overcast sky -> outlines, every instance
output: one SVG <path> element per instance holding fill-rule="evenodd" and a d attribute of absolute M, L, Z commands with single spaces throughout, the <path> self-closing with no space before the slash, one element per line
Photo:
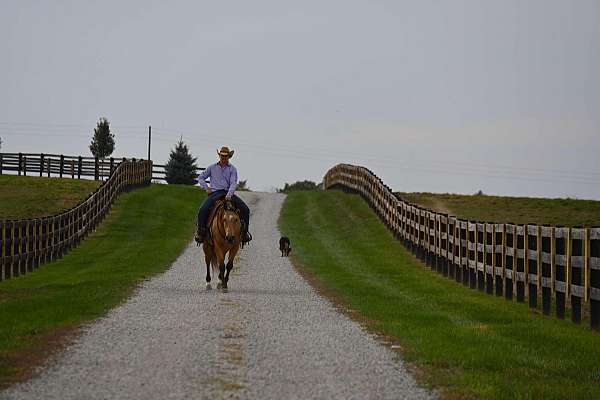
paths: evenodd
<path fill-rule="evenodd" d="M 14 1 L 0 0 L 0 134 L 5 152 L 40 152 L 88 155 L 92 131 L 100 117 L 107 117 L 116 136 L 115 156 L 146 156 L 148 124 L 153 128 L 152 159 L 162 164 L 181 135 L 202 166 L 215 161 L 217 148 L 225 144 L 235 149 L 234 165 L 252 189 L 267 190 L 301 179 L 320 181 L 328 168 L 342 161 L 367 166 L 395 190 L 470 193 L 480 190 L 491 194 L 591 198 L 600 199 L 600 2 L 572 0 L 416 1 L 260 1 Z"/>

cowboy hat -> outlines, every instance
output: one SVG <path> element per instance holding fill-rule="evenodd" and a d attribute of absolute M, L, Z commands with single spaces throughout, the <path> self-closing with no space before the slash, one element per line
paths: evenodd
<path fill-rule="evenodd" d="M 220 150 L 217 151 L 217 154 L 221 156 L 227 156 L 230 158 L 233 156 L 234 152 L 234 150 L 230 150 L 227 146 L 223 146 Z"/>

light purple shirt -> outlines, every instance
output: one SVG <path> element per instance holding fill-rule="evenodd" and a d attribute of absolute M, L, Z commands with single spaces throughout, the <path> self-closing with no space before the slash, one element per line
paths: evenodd
<path fill-rule="evenodd" d="M 210 177 L 210 187 L 213 191 L 220 190 L 227 190 L 227 196 L 232 197 L 236 188 L 238 179 L 236 168 L 230 163 L 223 168 L 218 162 L 211 165 L 205 169 L 202 173 L 198 175 L 198 182 L 201 187 L 205 189 L 209 187 L 205 180 Z"/>

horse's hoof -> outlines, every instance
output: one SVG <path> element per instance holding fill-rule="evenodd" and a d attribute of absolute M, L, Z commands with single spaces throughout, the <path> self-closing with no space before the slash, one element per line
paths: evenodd
<path fill-rule="evenodd" d="M 221 289 L 222 288 L 222 284 L 220 281 L 217 285 L 217 289 Z"/>
<path fill-rule="evenodd" d="M 206 290 L 211 290 L 212 288 L 211 283 L 206 283 Z"/>

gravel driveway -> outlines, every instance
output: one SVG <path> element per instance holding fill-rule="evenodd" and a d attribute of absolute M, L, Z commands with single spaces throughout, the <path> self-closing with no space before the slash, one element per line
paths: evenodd
<path fill-rule="evenodd" d="M 100 320 L 86 327 L 81 337 L 61 355 L 44 367 L 36 378 L 0 393 L 1 399 L 218 399 L 222 398 L 261 399 L 364 399 L 433 398 L 433 394 L 417 386 L 396 355 L 355 323 L 337 312 L 330 302 L 320 297 L 293 269 L 288 259 L 280 257 L 277 243 L 280 236 L 276 223 L 285 195 L 247 192 L 241 194 L 252 209 L 253 243 L 241 251 L 229 282 L 229 293 L 205 290 L 205 271 L 201 249 L 191 243 L 169 270 L 143 283 L 132 298 Z"/>

